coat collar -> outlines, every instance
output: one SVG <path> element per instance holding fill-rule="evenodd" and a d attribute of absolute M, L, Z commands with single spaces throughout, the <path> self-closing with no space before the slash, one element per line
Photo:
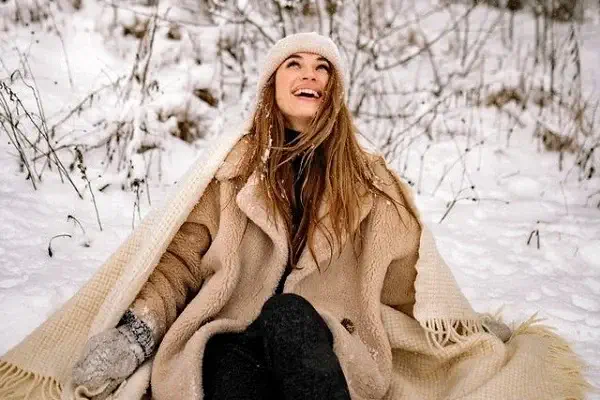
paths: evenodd
<path fill-rule="evenodd" d="M 267 204 L 266 194 L 260 190 L 261 173 L 257 170 L 253 172 L 238 193 L 236 200 L 238 206 L 270 239 L 273 243 L 277 254 L 282 264 L 287 263 L 288 250 L 287 235 L 287 228 L 281 215 L 271 216 Z M 331 249 L 326 232 L 332 232 L 332 222 L 328 213 L 329 209 L 328 203 L 329 193 L 325 192 L 318 211 L 318 217 L 322 222 L 322 226 L 315 232 L 314 245 L 316 260 L 313 259 L 308 246 L 303 250 L 298 262 L 298 268 L 302 271 L 294 277 L 290 276 L 290 284 L 293 285 L 312 272 L 320 265 L 327 264 L 332 255 L 337 254 L 347 241 L 356 231 L 360 223 L 364 220 L 371 210 L 374 204 L 373 195 L 364 189 L 358 218 L 351 228 L 351 232 L 344 234 L 340 243 L 334 243 Z M 250 139 L 245 135 L 233 148 L 217 172 L 216 177 L 219 181 L 228 180 L 240 176 L 242 170 L 241 166 L 243 158 L 247 151 L 251 151 Z"/>

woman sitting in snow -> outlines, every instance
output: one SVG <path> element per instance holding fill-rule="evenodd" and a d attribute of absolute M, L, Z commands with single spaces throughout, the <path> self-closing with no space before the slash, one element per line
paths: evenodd
<path fill-rule="evenodd" d="M 30 387 L 42 393 L 45 386 L 71 398 L 107 398 L 138 399 L 149 392 L 154 399 L 551 399 L 583 398 L 584 385 L 575 356 L 561 339 L 540 326 L 524 325 L 512 333 L 507 326 L 476 314 L 469 305 L 435 247 L 431 234 L 421 221 L 407 186 L 381 160 L 360 148 L 350 114 L 344 100 L 345 83 L 338 49 L 330 39 L 313 33 L 301 33 L 279 40 L 269 52 L 258 85 L 257 105 L 245 130 L 223 139 L 213 151 L 190 170 L 166 205 L 149 216 L 88 284 L 66 306 L 0 363 L 0 393 L 19 393 L 18 379 L 10 380 L 10 371 L 40 371 Z M 24 355 L 55 342 L 44 361 L 58 363 L 49 372 Z M 56 350 L 70 343 L 69 356 Z M 61 330 L 62 339 L 50 333 Z M 52 399 L 52 390 L 43 394 Z"/>

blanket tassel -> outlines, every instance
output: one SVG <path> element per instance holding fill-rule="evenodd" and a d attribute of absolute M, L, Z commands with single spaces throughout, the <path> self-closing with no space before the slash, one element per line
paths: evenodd
<path fill-rule="evenodd" d="M 585 364 L 573 350 L 567 341 L 554 332 L 553 328 L 547 325 L 541 324 L 542 318 L 538 318 L 536 313 L 517 327 L 514 331 L 509 342 L 519 335 L 534 335 L 548 342 L 548 349 L 546 365 L 552 365 L 553 379 L 549 380 L 556 384 L 556 399 L 583 400 L 586 398 L 586 394 L 593 390 L 593 386 L 586 380 L 582 372 L 585 370 Z"/>
<path fill-rule="evenodd" d="M 548 350 L 545 365 L 552 366 L 551 370 L 552 378 L 548 381 L 554 383 L 554 398 L 564 400 L 584 400 L 586 395 L 593 387 L 586 380 L 582 372 L 586 366 L 572 349 L 568 342 L 554 332 L 552 327 L 541 324 L 542 319 L 535 314 L 515 328 L 507 344 L 520 335 L 534 335 L 542 340 L 546 341 Z M 471 320 L 461 320 L 431 319 L 426 322 L 423 327 L 426 331 L 427 339 L 430 346 L 441 348 L 452 343 L 458 343 L 465 339 L 472 334 L 479 333 L 484 331 L 481 321 Z M 500 316 L 496 314 L 495 319 L 501 320 Z"/>
<path fill-rule="evenodd" d="M 61 394 L 61 385 L 54 378 L 41 375 L 26 371 L 15 365 L 4 361 L 0 361 L 0 399 L 5 400 L 26 400 L 30 399 L 51 400 L 60 400 Z"/>
<path fill-rule="evenodd" d="M 426 332 L 427 339 L 430 346 L 436 348 L 442 348 L 451 343 L 458 343 L 465 340 L 469 336 L 476 333 L 484 332 L 484 329 L 481 320 L 453 320 L 447 319 L 433 318 L 428 320 L 422 325 Z"/>

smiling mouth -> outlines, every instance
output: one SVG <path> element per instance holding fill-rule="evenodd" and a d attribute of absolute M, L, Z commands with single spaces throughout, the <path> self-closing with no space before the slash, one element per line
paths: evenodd
<path fill-rule="evenodd" d="M 321 93 L 318 91 L 310 89 L 304 88 L 296 90 L 292 94 L 296 97 L 301 99 L 314 100 L 319 100 L 321 97 Z"/>

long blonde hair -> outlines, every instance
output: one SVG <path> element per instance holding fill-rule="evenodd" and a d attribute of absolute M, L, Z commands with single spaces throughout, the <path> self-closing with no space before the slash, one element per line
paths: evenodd
<path fill-rule="evenodd" d="M 259 101 L 249 133 L 253 150 L 247 154 L 243 169 L 245 178 L 258 168 L 264 172 L 260 185 L 266 196 L 271 215 L 278 213 L 282 216 L 288 229 L 289 258 L 294 267 L 307 242 L 312 255 L 315 259 L 314 240 L 316 229 L 322 229 L 332 251 L 334 243 L 340 243 L 344 234 L 352 234 L 351 229 L 359 217 L 361 198 L 368 191 L 378 193 L 393 201 L 389 196 L 374 185 L 374 173 L 368 159 L 368 155 L 359 144 L 349 110 L 344 101 L 344 95 L 340 80 L 335 72 L 330 75 L 325 91 L 323 100 L 308 129 L 300 134 L 298 139 L 286 144 L 284 115 L 276 104 L 275 89 L 275 73 L 270 77 L 259 97 Z M 303 175 L 301 198 L 304 211 L 295 235 L 292 237 L 294 190 L 294 173 L 290 161 L 300 156 Z M 328 210 L 332 231 L 325 228 L 318 216 L 319 207 L 326 192 L 328 193 Z"/>

